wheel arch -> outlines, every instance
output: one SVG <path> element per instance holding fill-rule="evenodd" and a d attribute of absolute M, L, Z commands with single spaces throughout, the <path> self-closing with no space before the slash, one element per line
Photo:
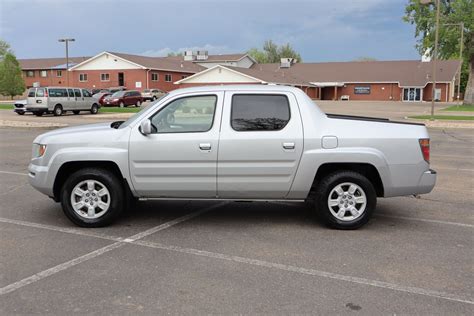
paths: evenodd
<path fill-rule="evenodd" d="M 315 192 L 314 191 L 320 181 L 325 177 L 330 174 L 339 171 L 351 171 L 359 173 L 366 177 L 373 185 L 378 197 L 384 197 L 384 185 L 381 177 L 379 172 L 375 166 L 369 163 L 353 162 L 336 162 L 334 163 L 325 163 L 320 165 L 313 180 L 313 183 L 311 188 L 311 192 Z"/>
<path fill-rule="evenodd" d="M 53 186 L 53 199 L 58 203 L 61 199 L 61 189 L 70 174 L 84 168 L 90 167 L 103 169 L 113 173 L 120 179 L 124 188 L 129 196 L 133 195 L 130 187 L 119 166 L 115 162 L 111 161 L 101 160 L 97 161 L 89 160 L 84 160 L 82 161 L 71 161 L 63 163 L 56 174 Z"/>

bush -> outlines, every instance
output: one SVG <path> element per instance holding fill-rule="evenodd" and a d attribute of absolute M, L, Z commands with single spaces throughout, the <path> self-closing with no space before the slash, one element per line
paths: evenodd
<path fill-rule="evenodd" d="M 185 113 L 190 113 L 190 109 L 191 110 L 189 106 L 183 106 L 182 108 L 182 112 Z"/>

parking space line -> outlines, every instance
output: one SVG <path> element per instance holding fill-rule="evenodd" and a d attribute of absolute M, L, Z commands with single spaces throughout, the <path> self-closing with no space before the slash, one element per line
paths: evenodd
<path fill-rule="evenodd" d="M 28 176 L 28 174 L 26 173 L 13 172 L 7 171 L 0 171 L 0 173 L 7 174 L 17 175 Z"/>
<path fill-rule="evenodd" d="M 407 220 L 424 222 L 440 224 L 451 225 L 457 226 L 461 227 L 474 228 L 474 225 L 456 222 L 446 221 L 440 220 L 428 219 L 412 217 L 397 216 L 393 215 L 379 214 L 375 214 L 376 217 L 383 217 L 397 219 Z"/>
<path fill-rule="evenodd" d="M 0 223 L 5 223 L 19 225 L 34 228 L 44 229 L 59 232 L 72 234 L 84 236 L 89 237 L 99 238 L 114 241 L 123 241 L 124 239 L 120 237 L 111 236 L 107 235 L 99 234 L 94 232 L 90 232 L 86 229 L 79 229 L 63 227 L 56 226 L 52 225 L 48 225 L 31 222 L 10 219 L 4 218 L 0 218 Z"/>
<path fill-rule="evenodd" d="M 60 264 L 8 285 L 0 288 L 0 296 L 10 293 L 30 284 L 37 282 L 43 279 L 77 265 L 83 262 L 97 257 L 112 250 L 116 249 L 133 242 L 136 242 L 140 239 L 188 220 L 228 203 L 227 202 L 214 205 L 192 213 L 183 216 L 139 233 L 96 250 L 81 256 Z"/>
<path fill-rule="evenodd" d="M 132 243 L 134 244 L 159 249 L 194 255 L 204 257 L 229 261 L 263 267 L 275 269 L 307 275 L 354 283 L 369 286 L 387 289 L 396 291 L 442 299 L 452 301 L 469 304 L 474 304 L 474 301 L 458 295 L 442 292 L 415 287 L 400 285 L 392 283 L 345 275 L 324 271 L 299 267 L 295 266 L 242 257 L 206 251 L 195 249 L 169 245 L 165 245 L 148 241 L 138 240 Z"/>

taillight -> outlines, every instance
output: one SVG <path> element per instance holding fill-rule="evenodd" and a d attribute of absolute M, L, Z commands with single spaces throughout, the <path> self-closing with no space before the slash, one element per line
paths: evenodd
<path fill-rule="evenodd" d="M 424 159 L 428 164 L 430 160 L 430 139 L 419 139 L 420 148 Z"/>

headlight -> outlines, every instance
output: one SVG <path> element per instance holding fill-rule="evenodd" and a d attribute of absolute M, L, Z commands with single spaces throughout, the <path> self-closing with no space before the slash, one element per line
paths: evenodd
<path fill-rule="evenodd" d="M 47 146 L 43 144 L 38 144 L 34 143 L 33 145 L 32 152 L 32 157 L 35 158 L 39 158 L 43 156 L 46 150 L 46 148 Z"/>

